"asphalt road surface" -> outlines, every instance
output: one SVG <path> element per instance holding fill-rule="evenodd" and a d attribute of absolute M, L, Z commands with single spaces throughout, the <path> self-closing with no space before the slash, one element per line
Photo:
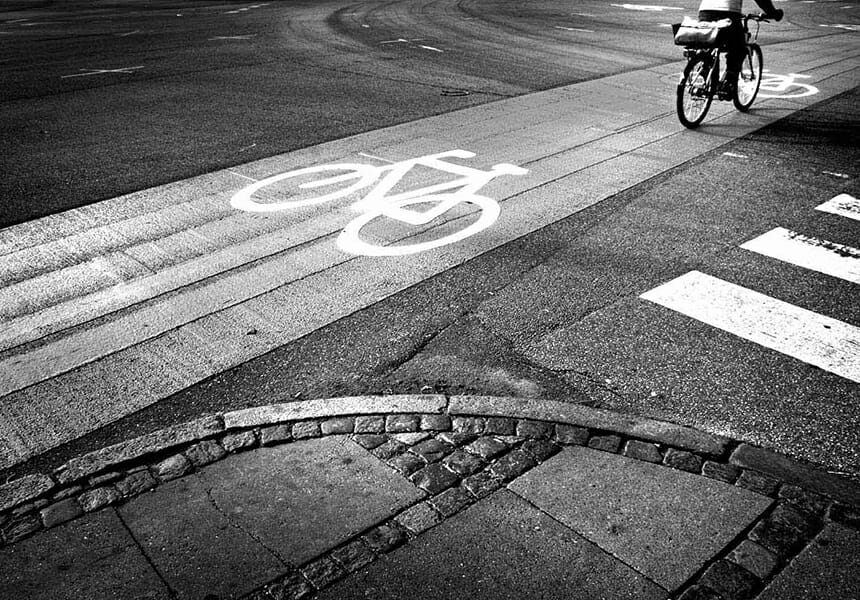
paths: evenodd
<path fill-rule="evenodd" d="M 860 197 L 858 189 L 856 3 L 785 3 L 788 22 L 764 26 L 765 65 L 777 71 L 749 116 L 714 107 L 714 118 L 698 132 L 685 132 L 675 120 L 672 96 L 681 54 L 668 39 L 668 25 L 692 8 L 676 1 L 664 5 L 542 2 L 344 3 L 131 2 L 21 3 L 0 14 L 3 221 L 0 236 L 5 328 L 0 351 L 0 453 L 4 477 L 59 463 L 72 455 L 215 410 L 338 395 L 423 391 L 538 396 L 596 405 L 678 422 L 770 447 L 856 477 L 860 472 L 857 273 L 860 221 L 819 208 L 836 199 Z M 309 207 L 294 217 L 281 212 L 241 213 L 230 206 L 237 189 L 283 171 L 328 163 L 331 156 L 374 162 L 380 170 L 395 161 L 457 148 L 474 150 L 481 169 L 508 162 L 523 171 L 499 175 L 480 192 L 502 204 L 497 224 L 462 241 L 417 255 L 349 258 L 335 242 L 349 208 Z M 398 248 L 391 225 L 370 232 L 382 247 Z M 827 267 L 799 262 L 810 248 L 825 249 Z M 782 335 L 799 322 L 803 335 Z"/>
<path fill-rule="evenodd" d="M 672 43 L 667 25 L 695 9 L 689 1 L 672 0 L 659 6 L 584 1 L 573 3 L 557 0 L 524 3 L 511 0 L 448 2 L 347 3 L 340 0 L 269 2 L 151 0 L 46 2 L 14 0 L 0 5 L 0 173 L 0 227 L 123 194 L 354 134 L 496 100 L 677 60 L 681 54 Z M 791 2 L 789 22 L 765 27 L 767 43 L 803 39 L 843 30 L 821 26 L 838 24 L 852 13 L 836 5 Z"/>

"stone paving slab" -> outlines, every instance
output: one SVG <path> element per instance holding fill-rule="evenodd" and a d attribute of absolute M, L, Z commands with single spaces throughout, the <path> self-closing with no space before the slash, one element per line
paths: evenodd
<path fill-rule="evenodd" d="M 249 533 L 289 564 L 299 565 L 340 544 L 422 498 L 421 491 L 344 435 L 324 437 L 256 451 L 253 460 L 225 460 L 209 467 L 200 474 L 212 501 L 233 525 Z"/>
<path fill-rule="evenodd" d="M 485 501 L 472 507 L 429 532 L 424 536 L 328 589 L 318 596 L 321 600 L 371 598 L 377 600 L 410 598 L 417 600 L 473 599 L 500 600 L 589 598 L 653 600 L 665 598 L 666 591 L 507 490 L 500 490 Z"/>
<path fill-rule="evenodd" d="M 774 580 L 759 597 L 759 600 L 860 600 L 860 531 L 850 529 L 834 524 L 829 524 L 822 533 L 793 561 Z"/>
<path fill-rule="evenodd" d="M 261 449 L 250 455 L 233 456 L 211 465 L 192 476 L 172 481 L 118 509 L 121 515 L 179 599 L 197 600 L 212 592 L 220 597 L 235 597 L 246 594 L 288 570 L 345 541 L 419 499 L 421 492 L 346 437 L 332 436 Z"/>
<path fill-rule="evenodd" d="M 56 528 L 38 538 L 31 538 L 20 543 L 0 550 L 0 597 L 18 600 L 143 600 L 166 600 L 171 598 L 167 589 L 127 531 L 114 510 L 105 510 Z"/>
<path fill-rule="evenodd" d="M 277 576 L 287 567 L 276 555 L 248 533 L 235 526 L 228 517 L 218 509 L 209 496 L 207 486 L 199 477 L 192 476 L 176 480 L 138 497 L 118 510 L 123 520 L 179 600 L 197 600 L 211 593 L 224 597 L 234 597 L 248 593 L 261 584 Z"/>
<path fill-rule="evenodd" d="M 769 507 L 772 500 L 743 489 L 674 469 L 587 448 L 571 447 L 511 484 L 510 489 L 669 590 L 675 590 L 697 572 L 702 564 L 710 560 Z"/>

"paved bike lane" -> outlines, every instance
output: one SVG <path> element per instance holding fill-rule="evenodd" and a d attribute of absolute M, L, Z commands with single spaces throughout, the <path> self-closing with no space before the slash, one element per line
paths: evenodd
<path fill-rule="evenodd" d="M 2 465 L 7 467 L 80 436 L 291 341 L 483 253 L 561 219 L 806 105 L 849 89 L 856 81 L 856 50 L 849 35 L 823 36 L 817 48 L 799 53 L 789 44 L 766 48 L 766 62 L 806 74 L 819 90 L 818 96 L 793 99 L 763 99 L 750 115 L 737 115 L 727 106 L 715 105 L 706 130 L 694 133 L 679 130 L 673 108 L 673 93 L 681 63 L 617 76 L 487 105 L 339 141 L 131 195 L 4 230 L 0 236 L 3 263 L 2 408 L 0 419 Z M 514 163 L 529 174 L 498 176 L 479 191 L 502 204 L 501 214 L 494 226 L 461 242 L 421 254 L 383 258 L 351 256 L 338 249 L 334 237 L 355 215 L 349 202 L 267 214 L 237 212 L 228 202 L 238 189 L 273 174 L 315 165 L 375 161 L 377 165 L 460 148 L 477 154 L 472 166 L 486 170 L 498 163 Z"/>

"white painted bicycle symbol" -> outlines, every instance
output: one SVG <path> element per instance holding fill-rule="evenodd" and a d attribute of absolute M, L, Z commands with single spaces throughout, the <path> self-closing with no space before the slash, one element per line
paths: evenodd
<path fill-rule="evenodd" d="M 375 186 L 351 207 L 362 214 L 351 221 L 340 233 L 337 242 L 342 250 L 355 254 L 373 256 L 393 256 L 417 253 L 460 241 L 489 227 L 496 221 L 500 213 L 499 202 L 476 193 L 494 178 L 503 175 L 525 175 L 529 170 L 510 164 L 498 164 L 486 171 L 442 160 L 449 158 L 472 159 L 476 154 L 463 150 L 453 150 L 381 166 L 356 163 L 330 164 L 304 168 L 273 175 L 243 188 L 232 197 L 231 206 L 241 210 L 255 212 L 269 212 L 314 205 L 346 197 L 369 186 Z M 389 245 L 364 241 L 361 230 L 378 230 L 370 224 L 380 222 L 385 217 L 401 224 L 421 228 L 419 238 L 429 234 L 432 239 L 410 243 Z M 421 166 L 458 176 L 447 181 L 398 193 L 390 193 L 412 169 Z M 449 232 L 453 219 L 432 226 L 430 222 L 463 205 L 471 205 L 478 210 L 478 218 L 461 229 Z M 323 191 L 309 196 L 301 190 Z M 422 211 L 417 205 L 430 205 Z M 403 237 L 416 236 L 415 231 Z M 286 186 L 278 184 L 290 180 Z"/>
<path fill-rule="evenodd" d="M 818 88 L 804 83 L 798 82 L 797 79 L 806 78 L 810 78 L 810 76 L 796 74 L 780 75 L 764 70 L 762 77 L 759 97 L 778 98 L 796 98 L 808 96 L 819 93 Z"/>

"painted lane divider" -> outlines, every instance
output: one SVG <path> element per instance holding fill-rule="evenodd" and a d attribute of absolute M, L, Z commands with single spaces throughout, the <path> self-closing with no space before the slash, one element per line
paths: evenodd
<path fill-rule="evenodd" d="M 741 245 L 741 248 L 788 263 L 848 281 L 860 285 L 860 249 L 855 248 L 804 235 L 782 228 L 777 228 Z"/>
<path fill-rule="evenodd" d="M 860 328 L 776 299 L 766 295 L 697 271 L 692 271 L 647 292 L 640 297 L 745 339 L 813 365 L 850 380 L 860 383 Z"/>

